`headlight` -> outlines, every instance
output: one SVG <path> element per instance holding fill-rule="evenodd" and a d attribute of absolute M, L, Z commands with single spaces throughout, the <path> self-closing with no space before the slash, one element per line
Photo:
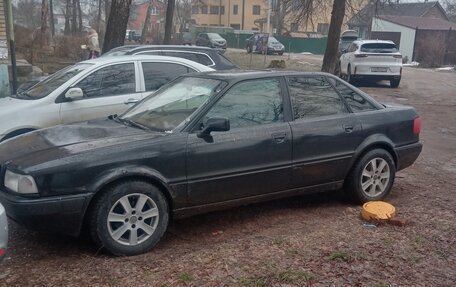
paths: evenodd
<path fill-rule="evenodd" d="M 9 189 L 15 192 L 26 194 L 29 194 L 38 193 L 38 190 L 35 181 L 33 177 L 28 175 L 23 175 L 12 172 L 8 170 L 6 170 L 4 181 L 4 185 Z"/>

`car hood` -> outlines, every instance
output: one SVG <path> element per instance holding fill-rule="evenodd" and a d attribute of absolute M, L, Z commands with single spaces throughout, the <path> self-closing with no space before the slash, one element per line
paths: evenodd
<path fill-rule="evenodd" d="M 2 114 L 5 111 L 11 112 L 12 109 L 16 110 L 21 109 L 28 106 L 34 102 L 36 100 L 26 100 L 9 97 L 4 97 L 6 98 L 0 98 L 0 105 L 2 108 Z"/>
<path fill-rule="evenodd" d="M 102 149 L 102 148 L 116 150 L 119 144 L 126 143 L 129 145 L 147 138 L 160 137 L 166 136 L 166 133 L 154 133 L 131 127 L 126 126 L 113 120 L 103 119 L 68 125 L 62 125 L 36 131 L 8 140 L 0 144 L 0 164 L 5 164 L 11 168 L 19 170 L 27 173 L 42 169 L 44 165 L 51 167 L 53 163 L 59 161 L 55 166 L 61 165 L 63 160 L 69 164 L 72 162 L 79 162 L 95 150 Z"/>

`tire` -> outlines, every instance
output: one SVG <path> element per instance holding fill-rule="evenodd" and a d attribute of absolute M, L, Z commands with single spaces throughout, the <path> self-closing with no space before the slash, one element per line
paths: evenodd
<path fill-rule="evenodd" d="M 390 80 L 390 87 L 393 88 L 398 88 L 401 79 L 394 79 Z"/>
<path fill-rule="evenodd" d="M 334 73 L 337 77 L 342 78 L 342 75 L 340 63 L 339 61 L 336 65 Z"/>
<path fill-rule="evenodd" d="M 152 184 L 143 181 L 135 180 L 125 180 L 104 191 L 96 200 L 89 211 L 88 226 L 90 234 L 94 242 L 101 248 L 114 255 L 124 255 L 128 256 L 140 254 L 147 252 L 153 248 L 159 241 L 167 229 L 169 218 L 169 212 L 167 200 L 160 190 Z M 142 204 L 141 210 L 136 209 L 136 204 Z"/>
<path fill-rule="evenodd" d="M 279 52 L 278 55 L 282 56 L 284 53 L 285 52 Z"/>
<path fill-rule="evenodd" d="M 346 180 L 344 190 L 350 195 L 354 201 L 361 203 L 372 201 L 381 200 L 387 196 L 390 192 L 394 182 L 396 169 L 394 161 L 390 153 L 383 149 L 373 149 L 362 156 L 357 162 L 347 177 Z"/>

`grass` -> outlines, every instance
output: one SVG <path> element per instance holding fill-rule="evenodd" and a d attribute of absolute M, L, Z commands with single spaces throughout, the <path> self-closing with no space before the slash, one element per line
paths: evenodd
<path fill-rule="evenodd" d="M 269 266 L 263 273 L 263 275 L 243 278 L 239 281 L 240 286 L 251 287 L 275 286 L 275 283 L 296 285 L 297 286 L 310 286 L 311 282 L 315 277 L 311 272 L 300 270 L 294 270 L 289 268 L 281 269 L 277 267 L 273 266 Z"/>
<path fill-rule="evenodd" d="M 181 272 L 177 274 L 178 279 L 186 283 L 190 282 L 194 280 L 193 276 L 190 273 L 186 272 Z"/>
<path fill-rule="evenodd" d="M 276 279 L 281 283 L 291 283 L 289 284 L 308 283 L 314 279 L 314 275 L 311 273 L 306 271 L 286 270 L 277 274 Z"/>
<path fill-rule="evenodd" d="M 330 259 L 333 260 L 337 260 L 347 262 L 351 261 L 351 259 L 352 259 L 350 254 L 344 251 L 336 251 L 330 255 Z"/>

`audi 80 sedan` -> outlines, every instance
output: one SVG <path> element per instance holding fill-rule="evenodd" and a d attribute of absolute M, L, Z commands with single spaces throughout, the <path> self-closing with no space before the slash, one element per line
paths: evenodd
<path fill-rule="evenodd" d="M 0 145 L 0 200 L 10 217 L 27 226 L 76 235 L 85 227 L 99 246 L 116 255 L 132 255 L 147 252 L 158 242 L 166 230 L 170 219 L 250 203 L 311 192 L 344 189 L 358 202 L 383 199 L 391 191 L 396 172 L 409 166 L 418 158 L 422 148 L 419 138 L 421 121 L 414 108 L 406 106 L 382 105 L 359 90 L 330 74 L 277 71 L 244 71 L 239 73 L 221 72 L 190 74 L 179 77 L 121 115 L 68 125 L 62 125 L 33 132 L 7 141 Z"/>

